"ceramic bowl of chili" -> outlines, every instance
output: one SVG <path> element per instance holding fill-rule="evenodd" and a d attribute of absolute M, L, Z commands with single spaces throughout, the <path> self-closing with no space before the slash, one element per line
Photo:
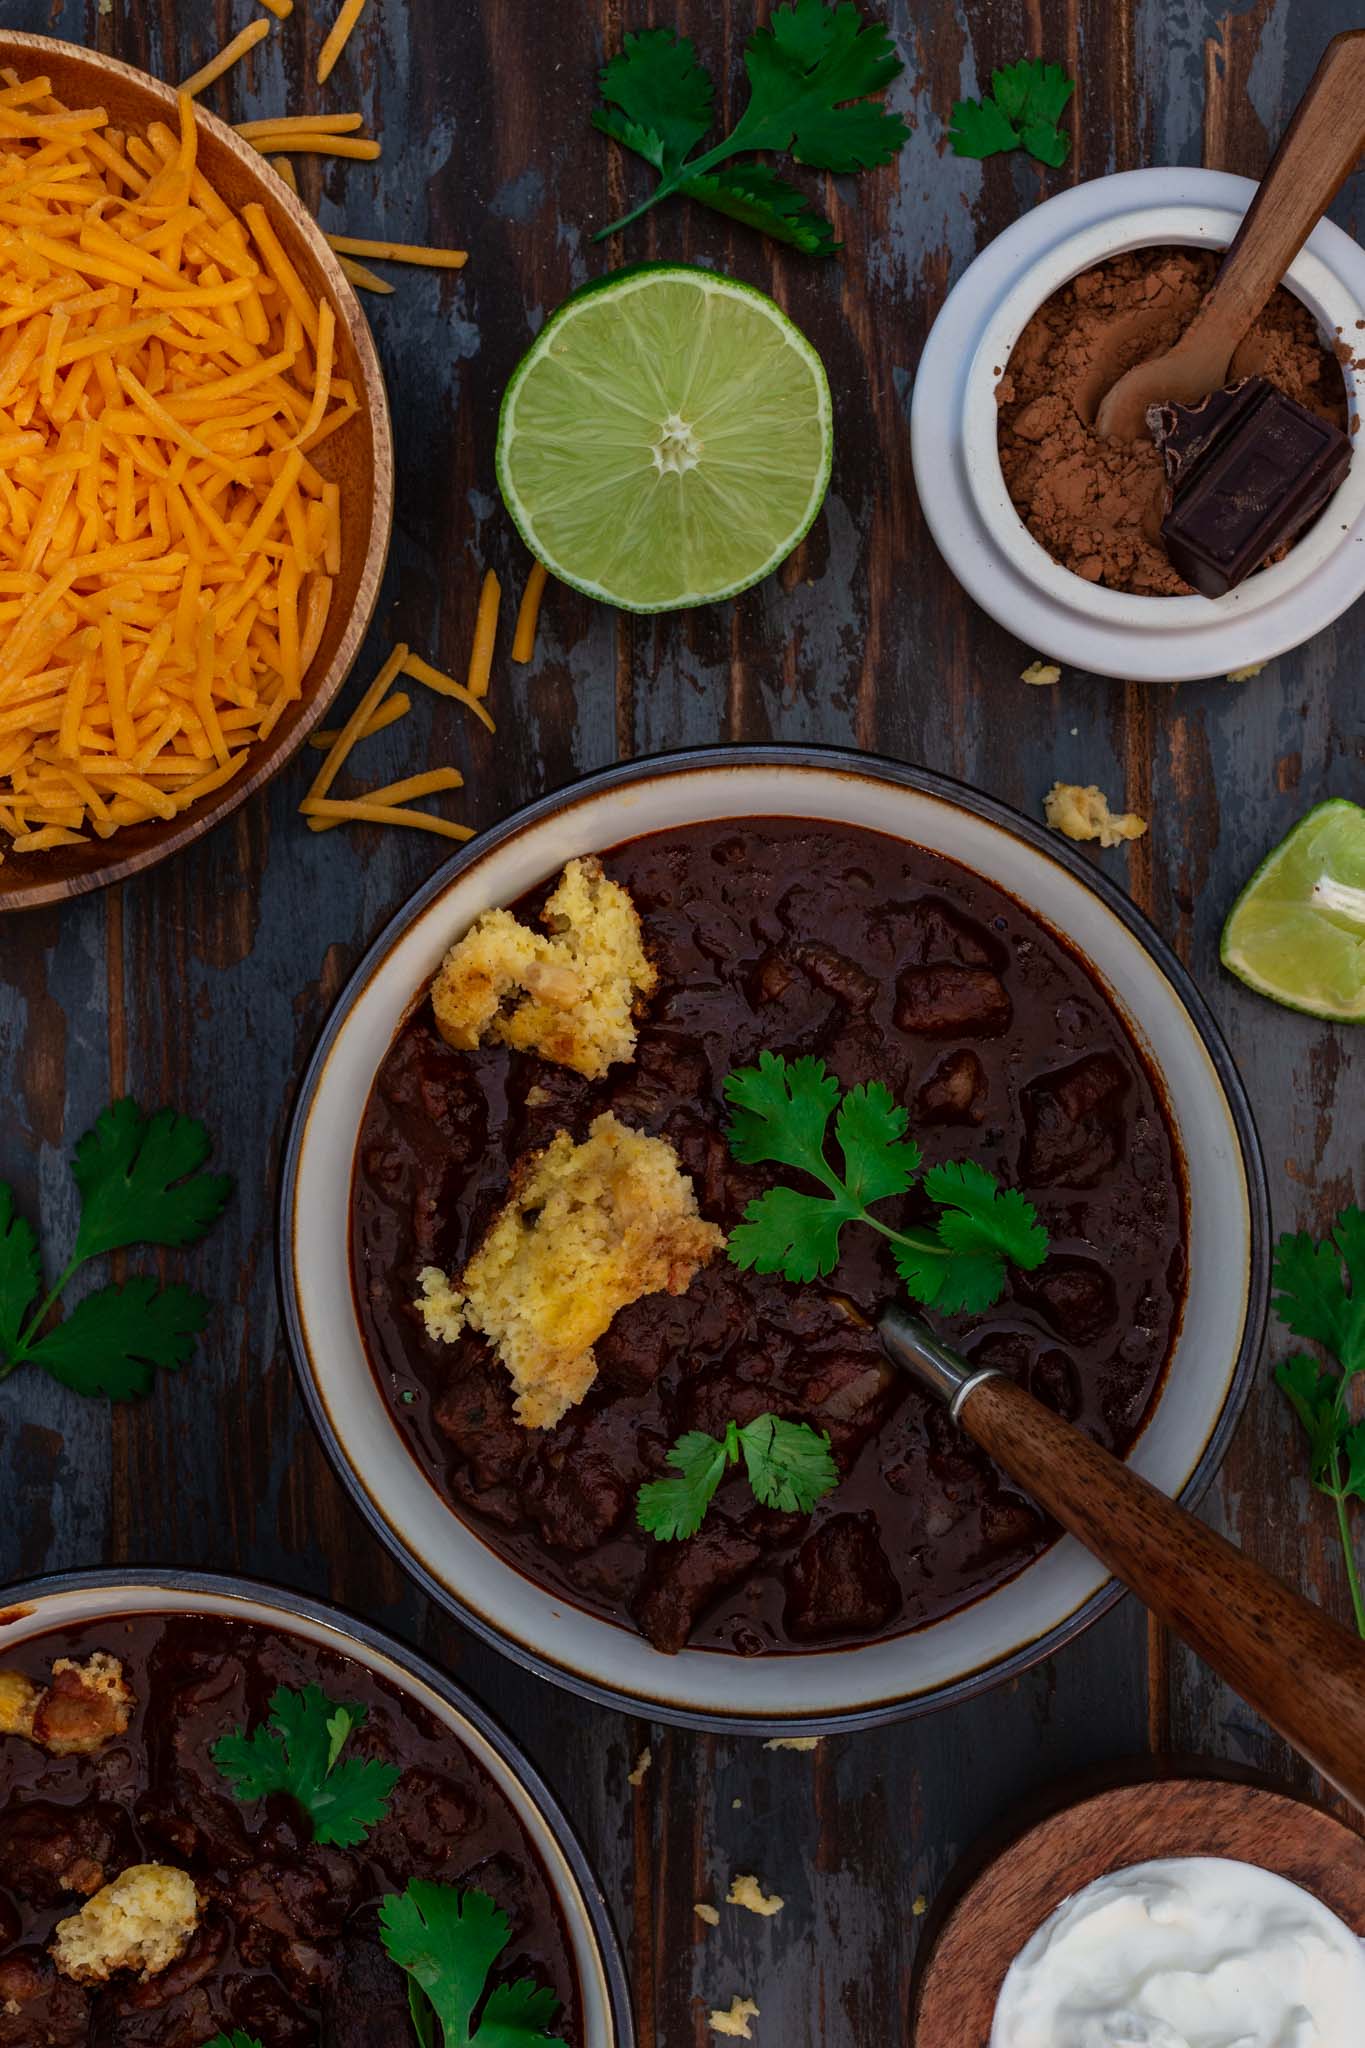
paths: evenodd
<path fill-rule="evenodd" d="M 867 1321 L 898 1283 L 852 1235 L 828 1285 L 795 1286 L 712 1259 L 679 1299 L 663 1293 L 622 1310 L 598 1346 L 599 1382 L 553 1431 L 517 1430 L 502 1373 L 481 1340 L 435 1343 L 413 1307 L 416 1269 L 450 1223 L 449 1262 L 471 1251 L 522 1155 L 607 1107 L 674 1142 L 709 1219 L 733 1229 L 749 1187 L 726 1155 L 723 1077 L 762 1049 L 824 1052 L 843 1081 L 886 1080 L 932 1159 L 970 1156 L 1025 1188 L 1054 1236 L 1048 1268 L 1018 1280 L 993 1316 L 943 1325 L 974 1356 L 1012 1370 L 1187 1504 L 1207 1487 L 1244 1404 L 1265 1322 L 1269 1239 L 1263 1165 L 1244 1093 L 1213 1019 L 1187 973 L 1123 892 L 1056 835 L 965 785 L 890 761 L 835 750 L 753 746 L 693 750 L 608 768 L 515 814 L 445 865 L 378 937 L 342 993 L 304 1077 L 282 1175 L 278 1253 L 289 1334 L 306 1404 L 339 1475 L 381 1538 L 431 1595 L 525 1666 L 586 1696 L 683 1724 L 809 1733 L 890 1719 L 965 1699 L 1062 1647 L 1119 1597 L 1093 1557 L 1056 1532 L 882 1359 Z M 636 1054 L 599 1084 L 501 1047 L 456 1053 L 434 1031 L 426 990 L 447 949 L 483 909 L 513 906 L 529 918 L 567 860 L 588 853 L 630 889 L 659 969 Z M 749 1420 L 755 1402 L 830 1431 L 843 1478 L 809 1525 L 724 1496 L 692 1545 L 657 1543 L 635 1524 L 635 1481 L 680 1430 Z M 946 986 L 987 1012 L 926 1012 Z"/>
<path fill-rule="evenodd" d="M 1321 515 L 1286 551 L 1222 597 L 1136 594 L 1089 580 L 1057 559 L 1030 532 L 1011 498 L 999 455 L 999 386 L 1018 343 L 1036 312 L 1074 279 L 1125 253 L 1182 248 L 1219 254 L 1231 243 L 1257 187 L 1253 180 L 1213 170 L 1168 166 L 1118 173 L 1076 186 L 1031 209 L 986 247 L 957 282 L 933 324 L 918 366 L 910 414 L 916 489 L 934 540 L 956 577 L 987 613 L 1043 657 L 1098 674 L 1138 681 L 1171 681 L 1229 675 L 1261 665 L 1325 628 L 1365 592 L 1365 465 L 1356 460 Z M 1316 226 L 1282 283 L 1311 313 L 1324 349 L 1340 360 L 1346 419 L 1353 427 L 1361 415 L 1362 370 L 1355 359 L 1365 311 L 1365 250 L 1329 221 Z"/>
<path fill-rule="evenodd" d="M 101 1741 L 74 1742 L 69 1701 L 61 1740 L 10 1733 L 0 1742 L 0 2042 L 65 2044 L 120 2037 L 128 2024 L 149 2048 L 223 2033 L 337 2047 L 408 2038 L 408 1982 L 380 1946 L 380 1901 L 412 1879 L 484 1892 L 510 1923 L 502 1967 L 552 1989 L 559 2008 L 554 2032 L 575 2048 L 634 2048 L 624 1965 L 601 1890 L 567 1819 L 525 1755 L 479 1703 L 412 1650 L 331 1606 L 245 1578 L 141 1568 L 57 1574 L 8 1588 L 0 1620 L 0 1672 L 46 1686 L 57 1662 L 117 1659 L 126 1706 Z M 340 1850 L 313 1829 L 291 1796 L 232 1794 L 213 1752 L 220 1736 L 263 1729 L 277 1688 L 320 1688 L 327 1711 L 340 1702 L 358 1707 L 342 1753 L 389 1766 L 391 1788 Z M 122 1871 L 149 1863 L 187 1872 L 198 1892 L 198 1922 L 182 1955 L 140 1981 L 117 1969 L 105 1982 L 72 1982 L 47 1960 L 54 1927 Z"/>

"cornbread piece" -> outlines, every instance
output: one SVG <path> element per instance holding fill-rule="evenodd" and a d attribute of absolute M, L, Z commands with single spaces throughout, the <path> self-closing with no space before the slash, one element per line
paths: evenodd
<path fill-rule="evenodd" d="M 126 1731 L 134 1702 L 118 1659 L 104 1652 L 95 1652 L 83 1664 L 67 1657 L 55 1660 L 49 1685 L 41 1689 L 17 1672 L 0 1672 L 0 1734 L 18 1734 L 35 1742 L 55 1756 L 94 1753 L 108 1740 Z"/>
<path fill-rule="evenodd" d="M 527 1428 L 550 1428 L 585 1394 L 596 1376 L 595 1341 L 604 1334 L 617 1311 L 648 1293 L 684 1293 L 698 1269 L 725 1242 L 722 1230 L 699 1217 L 694 1189 L 668 1142 L 637 1132 L 606 1111 L 594 1121 L 582 1145 L 559 1131 L 548 1147 L 519 1164 L 507 1202 L 463 1272 L 463 1320 L 490 1338 L 517 1391 L 516 1418 Z M 453 1290 L 440 1291 L 425 1268 L 421 1301 L 439 1300 L 441 1328 L 455 1328 Z"/>
<path fill-rule="evenodd" d="M 428 1335 L 434 1341 L 454 1343 L 464 1327 L 464 1298 L 452 1284 L 448 1276 L 437 1267 L 425 1267 L 419 1273 L 419 1284 L 422 1291 L 414 1304 L 420 1312 Z"/>
<path fill-rule="evenodd" d="M 143 1982 L 163 1971 L 183 1953 L 198 1923 L 199 1903 L 195 1885 L 187 1873 L 167 1865 L 149 1863 L 129 1866 L 93 1896 L 76 1914 L 58 1922 L 51 1948 L 52 1960 L 60 1973 L 76 1982 L 101 1983 L 118 1971 L 137 1969 Z"/>
<path fill-rule="evenodd" d="M 590 1079 L 601 1078 L 613 1062 L 631 1060 L 636 1046 L 636 1006 L 656 987 L 657 975 L 644 950 L 639 917 L 628 891 L 606 877 L 595 857 L 571 860 L 540 915 L 549 936 L 540 935 L 501 908 L 482 913 L 446 956 L 430 991 L 437 1025 L 446 1042 L 459 1050 L 472 1050 L 486 1037 L 573 1069 Z"/>
<path fill-rule="evenodd" d="M 1103 793 L 1097 786 L 1070 785 L 1057 782 L 1043 800 L 1048 825 L 1075 841 L 1099 840 L 1106 849 L 1142 836 L 1148 831 L 1147 821 L 1134 813 L 1113 814 Z"/>
<path fill-rule="evenodd" d="M 652 1749 L 647 1746 L 641 1750 L 627 1779 L 628 1784 L 634 1788 L 641 1787 L 652 1764 Z"/>
<path fill-rule="evenodd" d="M 800 1737 L 774 1738 L 763 1743 L 766 1751 L 775 1751 L 811 1752 L 821 1745 L 822 1738 L 810 1736 Z"/>
<path fill-rule="evenodd" d="M 753 2000 L 736 1994 L 728 2010 L 712 2010 L 707 2017 L 710 2030 L 720 2036 L 750 2040 L 754 2039 L 748 2023 L 751 2018 L 759 2016 L 759 2008 Z"/>
<path fill-rule="evenodd" d="M 1061 680 L 1062 671 L 1059 665 L 1036 659 L 1020 674 L 1020 680 L 1032 686 L 1051 687 Z"/>
<path fill-rule="evenodd" d="M 781 1911 L 785 1902 L 780 1895 L 765 1895 L 757 1879 L 752 1874 L 743 1874 L 733 1877 L 726 1899 L 727 1904 L 740 1906 L 761 1917 L 772 1917 Z"/>
<path fill-rule="evenodd" d="M 718 1909 L 708 1902 L 700 1901 L 694 1903 L 694 1915 L 705 1924 L 712 1927 L 719 1925 L 720 1917 Z"/>

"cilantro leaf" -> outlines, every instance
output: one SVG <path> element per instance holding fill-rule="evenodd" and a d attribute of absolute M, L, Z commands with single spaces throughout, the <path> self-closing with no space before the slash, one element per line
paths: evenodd
<path fill-rule="evenodd" d="M 1046 1257 L 1048 1240 L 1032 1206 L 1017 1189 L 1002 1189 L 991 1174 L 974 1161 L 945 1163 L 928 1169 L 923 1176 L 923 1190 L 943 1209 L 938 1228 L 940 1240 L 954 1252 L 991 1252 L 999 1254 L 1024 1271 L 1036 1270 Z"/>
<path fill-rule="evenodd" d="M 832 1454 L 828 1434 L 766 1413 L 737 1431 L 752 1492 L 761 1504 L 789 1513 L 809 1514 L 819 1500 L 838 1485 L 840 1474 Z"/>
<path fill-rule="evenodd" d="M 42 1272 L 37 1239 L 31 1225 L 14 1210 L 12 1190 L 7 1184 L 0 1183 L 0 1366 L 11 1360 L 18 1349 L 25 1316 L 41 1287 Z"/>
<path fill-rule="evenodd" d="M 806 1283 L 831 1272 L 838 1263 L 840 1234 L 845 1224 L 860 1218 L 859 1207 L 841 1198 L 826 1199 L 786 1187 L 777 1187 L 766 1191 L 746 1205 L 743 1221 L 730 1232 L 727 1255 L 734 1265 L 764 1274 L 778 1272 L 794 1283 Z"/>
<path fill-rule="evenodd" d="M 336 1702 L 311 1683 L 300 1691 L 280 1687 L 270 1698 L 268 1723 L 247 1733 L 242 1727 L 217 1739 L 210 1753 L 236 1799 L 247 1804 L 277 1791 L 289 1794 L 309 1814 L 316 1842 L 344 1847 L 359 1843 L 385 1814 L 401 1770 L 376 1759 L 340 1758 L 342 1746 L 366 1719 L 363 1705 Z"/>
<path fill-rule="evenodd" d="M 1071 138 L 1056 126 L 1076 87 L 1060 65 L 1025 58 L 992 74 L 992 92 L 978 100 L 966 98 L 953 105 L 948 138 L 956 155 L 979 159 L 1023 147 L 1031 156 L 1055 168 L 1067 161 Z"/>
<path fill-rule="evenodd" d="M 220 2033 L 204 2044 L 202 2048 L 263 2048 L 263 2044 L 255 2036 L 249 2036 L 241 2029 L 234 2029 L 231 2034 Z"/>
<path fill-rule="evenodd" d="M 443 2048 L 523 2048 L 531 2042 L 545 2048 L 565 2048 L 546 2032 L 559 2010 L 555 1992 L 528 1979 L 496 1985 L 484 1995 L 489 1973 L 508 1943 L 511 1922 L 488 1895 L 478 1890 L 413 1879 L 402 1894 L 390 1894 L 382 1900 L 379 1914 L 381 1938 L 389 1956 L 410 1978 L 410 2003 L 423 2048 L 435 2048 L 430 2014 L 440 2023 Z M 481 1999 L 484 2007 L 477 2029 L 471 2022 Z"/>
<path fill-rule="evenodd" d="M 889 1090 L 880 1081 L 857 1085 L 844 1096 L 836 1117 L 836 1136 L 845 1161 L 844 1182 L 849 1198 L 863 1208 L 878 1200 L 905 1193 L 917 1178 L 923 1158 L 915 1142 L 903 1140 L 908 1121 L 908 1111 L 896 1104 Z"/>
<path fill-rule="evenodd" d="M 996 1303 L 1006 1283 L 1005 1261 L 998 1253 L 983 1251 L 969 1252 L 948 1260 L 940 1243 L 922 1242 L 910 1238 L 892 1245 L 893 1262 L 910 1295 L 922 1304 L 937 1307 L 943 1314 L 982 1314 Z"/>
<path fill-rule="evenodd" d="M 637 1495 L 637 1519 L 640 1526 L 663 1542 L 689 1538 L 697 1532 L 729 1462 L 729 1444 L 698 1430 L 681 1435 L 666 1454 L 665 1463 L 673 1468 L 674 1475 L 642 1484 Z"/>
<path fill-rule="evenodd" d="M 757 1066 L 733 1071 L 724 1080 L 723 1093 L 733 1108 L 726 1135 L 733 1155 L 744 1164 L 777 1163 L 805 1170 L 829 1186 L 835 1185 L 824 1151 L 828 1121 L 840 1094 L 839 1082 L 820 1059 L 805 1054 L 792 1062 L 763 1050 Z"/>
<path fill-rule="evenodd" d="M 623 227 L 666 196 L 680 192 L 810 254 L 827 255 L 837 247 L 830 224 L 803 195 L 759 163 L 724 167 L 733 156 L 765 150 L 790 152 L 796 160 L 827 171 L 852 172 L 890 162 L 910 132 L 904 121 L 868 96 L 881 92 L 904 69 L 884 24 L 864 21 L 854 0 L 793 0 L 774 9 L 770 21 L 750 35 L 744 55 L 751 96 L 733 131 L 708 150 L 692 155 L 713 124 L 715 91 L 690 39 L 661 28 L 626 34 L 621 51 L 604 66 L 599 81 L 606 105 L 593 110 L 594 126 L 650 162 L 661 178 L 653 192 L 633 212 L 598 233 L 599 240 Z"/>
<path fill-rule="evenodd" d="M 1365 1592 L 1356 1558 L 1348 1508 L 1349 1500 L 1365 1500 L 1365 1423 L 1352 1420 L 1351 1382 L 1365 1370 L 1365 1211 L 1353 1206 L 1340 1211 L 1328 1236 L 1318 1243 L 1306 1234 L 1283 1235 L 1275 1247 L 1273 1309 L 1286 1327 L 1334 1354 L 1336 1370 L 1303 1352 L 1277 1363 L 1274 1377 L 1298 1416 L 1309 1441 L 1310 1473 L 1314 1486 L 1333 1501 L 1358 1633 L 1365 1638 Z"/>
<path fill-rule="evenodd" d="M 25 1357 L 76 1392 L 122 1400 L 147 1392 L 156 1370 L 173 1371 L 184 1365 L 193 1348 L 193 1340 L 206 1322 L 210 1306 L 202 1296 L 179 1284 L 160 1290 L 151 1276 L 138 1276 L 122 1286 L 110 1285 L 86 1297 L 62 1321 L 26 1349 Z"/>
<path fill-rule="evenodd" d="M 203 1124 L 167 1109 L 146 1116 L 129 1097 L 107 1107 L 76 1148 L 73 1172 L 82 1196 L 82 1215 L 74 1255 L 80 1260 L 138 1243 L 185 1246 L 201 1239 L 221 1212 L 231 1190 L 230 1178 L 199 1173 L 212 1147 Z"/>

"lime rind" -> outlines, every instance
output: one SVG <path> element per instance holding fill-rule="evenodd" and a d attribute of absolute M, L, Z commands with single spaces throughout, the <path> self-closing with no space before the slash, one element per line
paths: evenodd
<path fill-rule="evenodd" d="M 497 475 L 507 508 L 530 550 L 558 580 L 629 612 L 653 613 L 724 600 L 766 578 L 807 534 L 826 496 L 832 460 L 832 408 L 825 370 L 815 349 L 774 302 L 753 288 L 695 267 L 657 264 L 614 274 L 577 293 L 551 318 L 514 373 L 503 399 L 497 443 Z M 698 563 L 717 566 L 689 579 L 684 571 Z M 625 300 L 633 298 L 628 321 L 617 317 Z M 738 574 L 719 571 L 739 557 Z M 585 421 L 592 453 L 585 461 Z"/>
<path fill-rule="evenodd" d="M 1260 863 L 1233 906 L 1220 937 L 1220 957 L 1225 967 L 1249 988 L 1289 1008 L 1333 1022 L 1365 1022 L 1365 809 L 1340 797 L 1315 806 Z"/>

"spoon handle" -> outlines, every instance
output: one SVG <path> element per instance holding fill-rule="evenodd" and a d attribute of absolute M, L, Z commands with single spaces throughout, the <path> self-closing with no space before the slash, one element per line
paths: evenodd
<path fill-rule="evenodd" d="M 1365 28 L 1338 34 L 1329 44 L 1231 244 L 1211 290 L 1189 331 L 1226 340 L 1229 356 L 1257 316 L 1321 216 L 1329 206 L 1365 148 Z"/>
<path fill-rule="evenodd" d="M 915 1319 L 898 1308 L 885 1315 L 879 1328 L 890 1356 L 943 1394 L 963 1427 L 1037 1502 L 1092 1552 L 1343 1794 L 1365 1808 L 1365 1644 L 1004 1375 L 976 1373 Z"/>

